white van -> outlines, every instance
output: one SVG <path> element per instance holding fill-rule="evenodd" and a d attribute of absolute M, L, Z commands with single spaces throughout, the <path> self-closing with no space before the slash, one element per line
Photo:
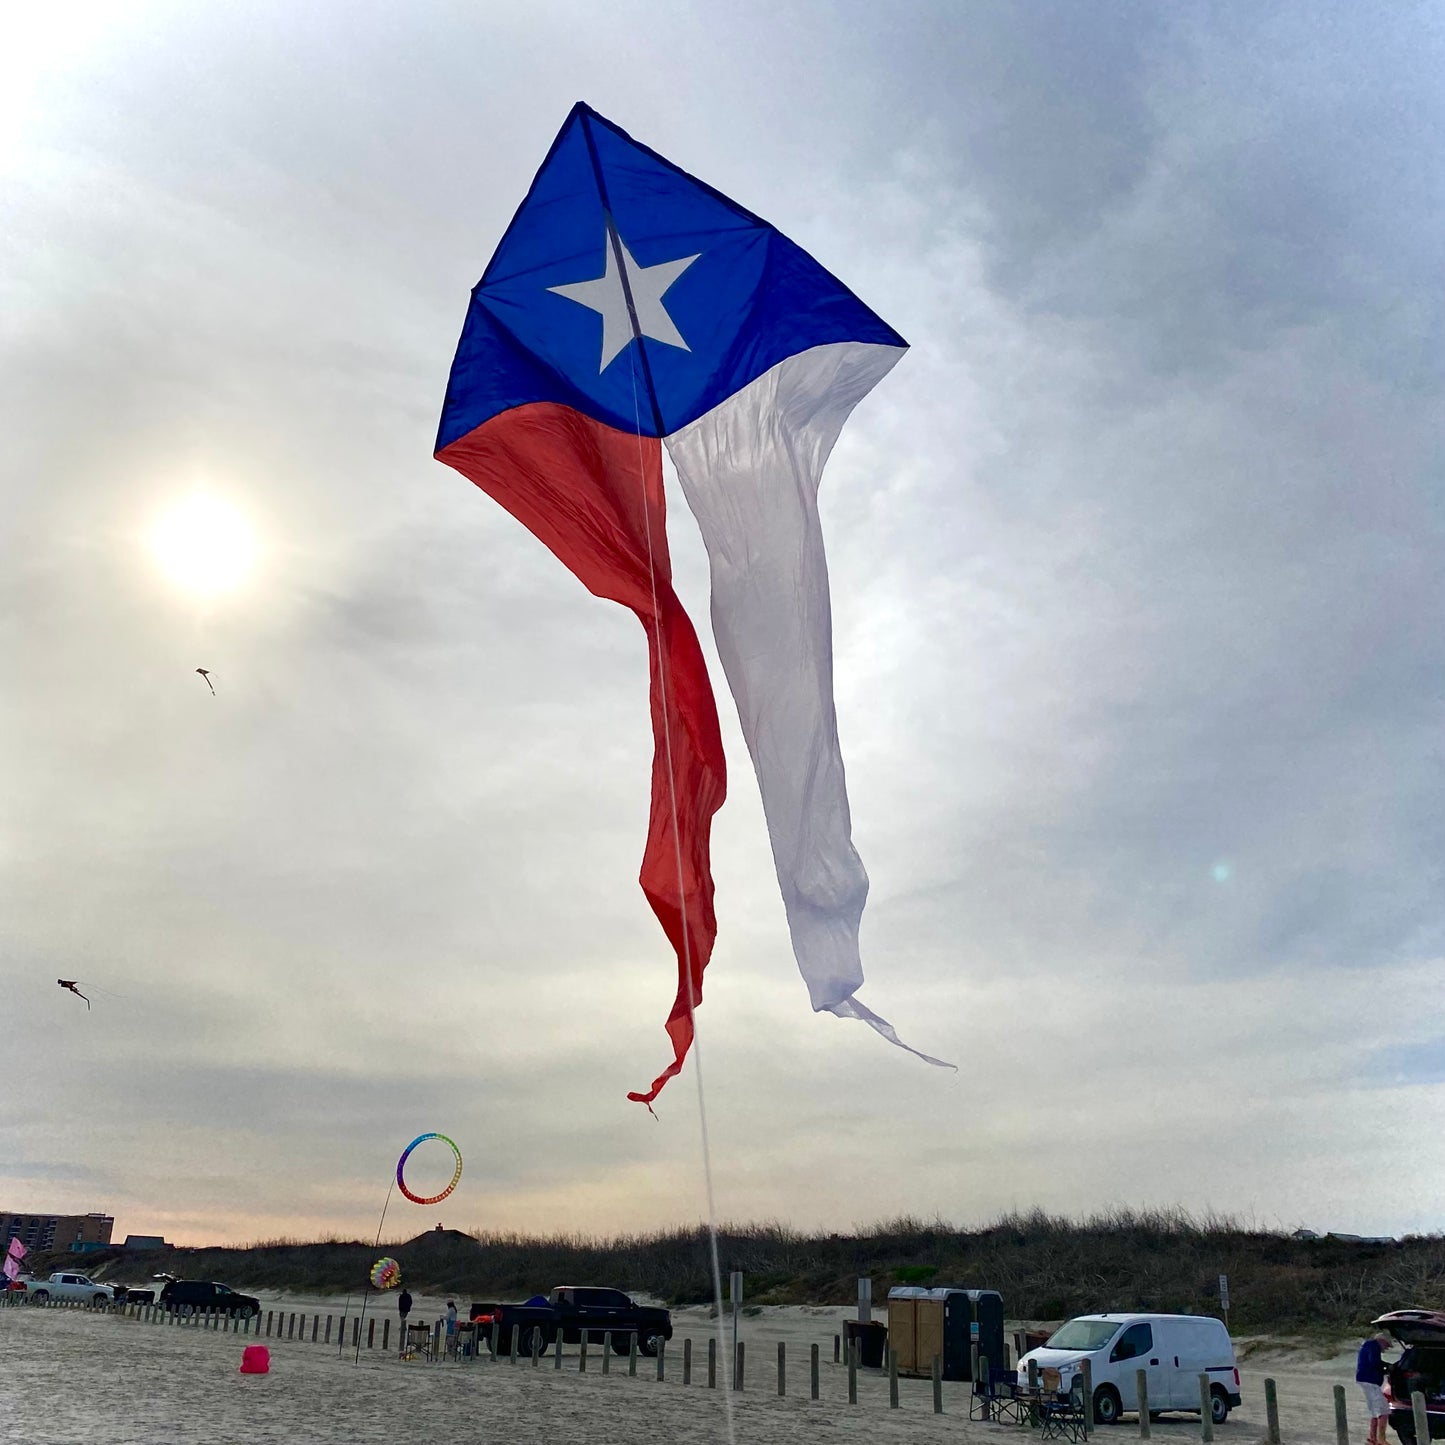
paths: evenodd
<path fill-rule="evenodd" d="M 1019 1359 L 1020 1379 L 1026 1375 L 1030 1362 L 1060 1370 L 1060 1390 L 1069 1390 L 1084 1359 L 1090 1360 L 1096 1422 L 1114 1424 L 1124 1411 L 1138 1411 L 1136 1371 L 1146 1372 L 1149 1412 L 1201 1410 L 1199 1375 L 1208 1374 L 1213 1422 L 1223 1424 L 1231 1408 L 1241 1405 L 1240 1382 L 1232 1343 L 1221 1320 L 1204 1316 L 1111 1313 L 1076 1317 L 1063 1324 L 1043 1345 Z"/>

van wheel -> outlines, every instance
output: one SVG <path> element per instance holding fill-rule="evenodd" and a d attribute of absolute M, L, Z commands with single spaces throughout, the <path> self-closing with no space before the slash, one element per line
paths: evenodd
<path fill-rule="evenodd" d="M 1095 1422 L 1100 1425 L 1112 1426 L 1118 1423 L 1122 1412 L 1121 1398 L 1114 1386 L 1104 1385 L 1095 1390 L 1093 1404 Z"/>
<path fill-rule="evenodd" d="M 1210 1402 L 1210 1410 L 1212 1422 L 1216 1425 L 1225 1423 L 1229 1414 L 1230 1406 L 1226 1393 L 1220 1387 L 1216 1386 L 1211 1389 Z"/>

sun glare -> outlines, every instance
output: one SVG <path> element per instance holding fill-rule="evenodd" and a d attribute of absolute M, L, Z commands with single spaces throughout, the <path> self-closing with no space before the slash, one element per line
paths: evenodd
<path fill-rule="evenodd" d="M 258 548 L 249 520 L 233 505 L 205 493 L 196 493 L 172 505 L 156 522 L 149 535 L 152 554 L 168 577 L 177 584 L 196 593 L 212 594 L 230 590 L 242 582 L 254 567 Z"/>

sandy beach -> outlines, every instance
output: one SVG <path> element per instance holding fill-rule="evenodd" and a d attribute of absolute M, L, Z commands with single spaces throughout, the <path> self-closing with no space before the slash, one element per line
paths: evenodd
<path fill-rule="evenodd" d="M 640 1359 L 636 1378 L 629 1378 L 624 1357 L 604 1376 L 595 1350 L 581 1375 L 574 1347 L 557 1371 L 551 1362 L 411 1362 L 363 1347 L 359 1363 L 317 1343 L 271 1339 L 272 1370 L 265 1376 L 242 1376 L 237 1369 L 248 1337 L 81 1311 L 22 1308 L 0 1311 L 0 1438 L 26 1445 L 128 1445 L 314 1442 L 509 1441 L 529 1445 L 571 1440 L 607 1445 L 679 1441 L 728 1442 L 724 1394 L 706 1388 L 704 1368 L 695 1367 L 692 1385 L 681 1383 L 682 1340 L 692 1337 L 696 1361 L 703 1361 L 711 1323 L 702 1310 L 677 1311 L 664 1382 L 656 1381 L 654 1361 Z M 966 1384 L 946 1384 L 943 1416 L 934 1415 L 928 1381 L 901 1380 L 899 1410 L 889 1409 L 887 1379 L 875 1371 L 860 1374 L 858 1406 L 847 1404 L 846 1370 L 832 1364 L 832 1338 L 849 1312 L 841 1308 L 773 1308 L 743 1322 L 748 1359 L 746 1389 L 732 1399 L 735 1440 L 765 1445 L 829 1439 L 998 1441 L 1018 1429 L 968 1421 Z M 1243 1378 L 1245 1403 L 1216 1434 L 1217 1441 L 1252 1445 L 1263 1438 L 1263 1376 L 1277 1378 L 1284 1440 L 1329 1445 L 1334 1439 L 1331 1385 L 1351 1380 L 1349 1357 L 1315 1361 L 1284 1354 L 1254 1357 Z M 1199 1439 L 1198 1419 L 1156 1421 L 1153 1437 L 1167 1442 Z M 286 1308 L 339 1315 L 346 1301 L 286 1299 Z M 809 1346 L 817 1342 L 822 1359 L 819 1401 L 809 1400 Z M 787 1343 L 787 1396 L 777 1396 L 777 1342 Z M 1353 1384 L 1346 1395 L 1359 1439 L 1366 1431 Z M 1104 1438 L 1138 1438 L 1130 1419 Z"/>

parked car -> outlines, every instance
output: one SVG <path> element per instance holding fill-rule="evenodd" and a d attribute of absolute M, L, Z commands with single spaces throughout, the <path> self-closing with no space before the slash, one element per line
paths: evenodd
<path fill-rule="evenodd" d="M 117 1297 L 113 1287 L 93 1280 L 82 1274 L 66 1271 L 53 1272 L 45 1281 L 24 1275 L 15 1283 L 24 1285 L 27 1301 L 42 1304 L 51 1301 L 83 1302 L 98 1306 L 111 1304 Z"/>
<path fill-rule="evenodd" d="M 259 1313 L 260 1304 L 256 1298 L 236 1292 L 221 1283 L 172 1279 L 165 1284 L 160 1293 L 159 1305 L 183 1315 L 206 1311 L 226 1313 L 247 1320 Z"/>
<path fill-rule="evenodd" d="M 1150 1415 L 1171 1411 L 1201 1412 L 1199 1375 L 1209 1375 L 1211 1419 L 1218 1425 L 1226 1420 L 1230 1409 L 1241 1404 L 1240 1381 L 1232 1343 L 1222 1321 L 1208 1316 L 1110 1313 L 1077 1317 L 1060 1326 L 1043 1346 L 1030 1351 L 1019 1360 L 1019 1376 L 1026 1374 L 1030 1362 L 1060 1370 L 1060 1390 L 1068 1392 L 1085 1359 L 1090 1362 L 1095 1420 L 1101 1424 L 1116 1424 L 1124 1411 L 1138 1411 L 1137 1370 L 1145 1370 Z"/>
<path fill-rule="evenodd" d="M 510 1353 L 513 1327 L 518 1330 L 519 1348 L 524 1354 L 543 1353 L 556 1341 L 576 1344 L 585 1334 L 589 1342 L 600 1343 L 610 1336 L 614 1353 L 628 1353 L 632 1333 L 637 1335 L 639 1353 L 656 1356 L 660 1341 L 671 1339 L 673 1331 L 669 1312 L 665 1308 L 639 1305 L 623 1292 L 611 1288 L 563 1286 L 554 1288 L 548 1297 L 534 1297 L 523 1304 L 472 1304 L 471 1317 L 484 1333 L 491 1333 L 497 1354 Z"/>
<path fill-rule="evenodd" d="M 1417 1391 L 1425 1395 L 1430 1439 L 1445 1439 L 1445 1312 L 1408 1309 L 1384 1314 L 1373 1322 L 1374 1328 L 1387 1332 L 1404 1347 L 1400 1360 L 1387 1366 L 1387 1377 L 1384 1391 L 1390 1408 L 1389 1421 L 1402 1445 L 1416 1445 L 1417 1438 L 1411 1396 Z"/>

